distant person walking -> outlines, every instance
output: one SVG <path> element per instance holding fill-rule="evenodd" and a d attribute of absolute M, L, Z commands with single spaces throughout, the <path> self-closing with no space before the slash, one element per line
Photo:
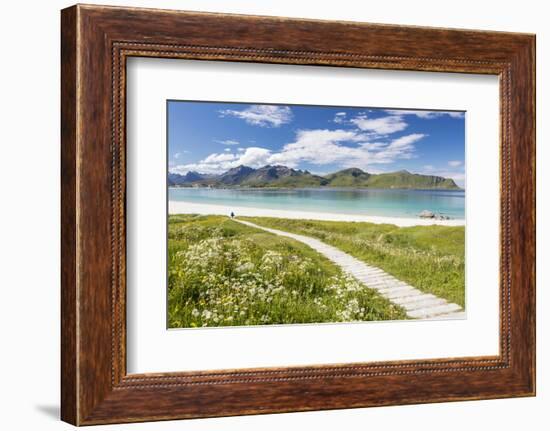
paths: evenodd
<path fill-rule="evenodd" d="M 234 212 L 231 212 L 230 215 L 232 219 L 235 217 L 235 216 Z"/>

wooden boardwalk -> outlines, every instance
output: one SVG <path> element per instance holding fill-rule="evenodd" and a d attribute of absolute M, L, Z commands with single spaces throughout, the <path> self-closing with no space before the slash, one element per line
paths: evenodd
<path fill-rule="evenodd" d="M 349 274 L 390 301 L 404 308 L 408 317 L 418 319 L 456 319 L 465 318 L 465 313 L 459 305 L 447 301 L 434 295 L 425 293 L 405 283 L 376 267 L 369 265 L 342 251 L 317 239 L 302 235 L 265 227 L 243 220 L 233 219 L 237 222 L 278 235 L 291 238 L 307 245 L 321 254 L 338 266 L 345 272 Z"/>

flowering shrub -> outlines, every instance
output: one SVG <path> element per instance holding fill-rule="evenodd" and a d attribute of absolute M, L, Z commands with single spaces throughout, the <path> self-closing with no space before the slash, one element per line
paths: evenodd
<path fill-rule="evenodd" d="M 343 273 L 329 261 L 306 246 L 292 240 L 247 227 L 222 217 L 214 216 L 180 216 L 170 218 L 169 231 L 168 301 L 170 327 L 189 327 L 276 324 L 326 322 L 343 322 L 405 318 L 403 310 L 395 306 L 350 276 Z"/>

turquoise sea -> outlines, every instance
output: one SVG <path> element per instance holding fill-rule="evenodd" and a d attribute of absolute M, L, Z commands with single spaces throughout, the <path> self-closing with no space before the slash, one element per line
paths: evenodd
<path fill-rule="evenodd" d="M 447 216 L 453 219 L 465 219 L 465 190 L 408 190 L 386 189 L 231 189 L 185 188 L 169 188 L 169 200 L 225 206 L 231 211 L 231 207 L 248 207 L 268 209 L 368 215 L 409 218 L 418 216 L 421 211 L 427 210 Z"/>

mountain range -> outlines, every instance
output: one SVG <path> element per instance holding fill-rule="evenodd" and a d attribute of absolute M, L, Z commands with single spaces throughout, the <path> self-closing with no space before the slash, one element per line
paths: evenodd
<path fill-rule="evenodd" d="M 184 175 L 168 172 L 168 186 L 231 188 L 235 187 L 266 188 L 301 188 L 324 187 L 356 188 L 433 189 L 460 189 L 452 179 L 439 176 L 410 173 L 405 170 L 389 173 L 371 174 L 358 168 L 349 168 L 330 174 L 322 176 L 313 174 L 306 170 L 294 169 L 279 165 L 269 165 L 256 169 L 241 165 L 218 175 L 206 174 L 190 171 Z"/>

